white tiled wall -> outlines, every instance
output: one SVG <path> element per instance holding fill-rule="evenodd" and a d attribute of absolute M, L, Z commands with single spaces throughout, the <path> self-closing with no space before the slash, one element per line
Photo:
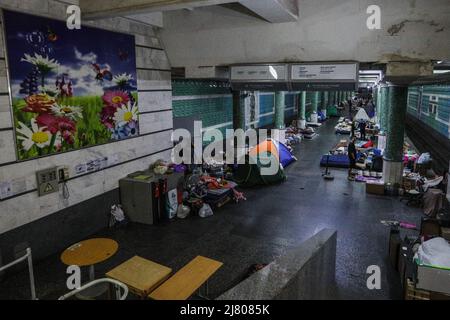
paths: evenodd
<path fill-rule="evenodd" d="M 56 166 L 69 166 L 70 177 L 76 177 L 75 166 L 100 157 L 108 157 L 108 165 L 112 167 L 70 180 L 68 184 L 70 195 L 68 200 L 63 199 L 61 192 L 39 197 L 36 190 L 7 200 L 0 201 L 0 234 L 86 200 L 117 188 L 119 179 L 134 171 L 146 169 L 152 163 L 158 159 L 168 159 L 170 155 L 172 126 L 171 83 L 170 72 L 157 70 L 169 70 L 170 66 L 165 51 L 151 48 L 161 48 L 161 44 L 151 27 L 127 19 L 115 18 L 85 23 L 96 27 L 135 34 L 137 67 L 142 69 L 137 70 L 139 95 L 140 121 L 140 136 L 130 139 L 28 161 L 17 162 L 13 135 L 11 119 L 11 115 L 8 95 L 0 95 L 0 183 L 7 182 L 13 185 L 14 192 L 19 193 L 36 189 L 35 171 Z M 65 16 L 65 8 L 68 3 L 77 3 L 77 1 L 27 0 L 20 1 L 0 0 L 0 7 L 57 18 Z M 7 91 L 6 65 L 5 60 L 0 60 L 0 93 Z M 0 36 L 0 58 L 4 56 L 3 40 Z"/>
<path fill-rule="evenodd" d="M 172 93 L 169 91 L 156 91 L 154 92 L 139 92 L 138 99 L 140 103 L 139 112 L 154 112 L 160 110 L 167 110 L 172 108 Z"/>

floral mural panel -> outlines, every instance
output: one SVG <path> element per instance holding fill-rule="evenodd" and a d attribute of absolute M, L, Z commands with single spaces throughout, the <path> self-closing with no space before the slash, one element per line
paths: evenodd
<path fill-rule="evenodd" d="M 10 89 L 18 158 L 24 160 L 128 138 L 138 135 L 139 127 L 137 95 L 135 44 L 134 36 L 85 26 L 80 29 L 68 30 L 65 22 L 11 11 L 3 10 Z"/>

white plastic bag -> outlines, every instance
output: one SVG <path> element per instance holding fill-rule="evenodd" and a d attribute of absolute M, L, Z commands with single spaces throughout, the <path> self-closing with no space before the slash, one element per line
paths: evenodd
<path fill-rule="evenodd" d="M 203 204 L 202 209 L 201 207 L 199 211 L 199 215 L 201 218 L 205 218 L 213 215 L 213 213 L 212 209 L 209 204 Z"/>
<path fill-rule="evenodd" d="M 171 219 L 175 217 L 177 213 L 178 203 L 177 195 L 178 197 L 177 189 L 172 189 L 174 190 L 170 190 L 167 194 L 167 198 L 166 209 L 168 213 L 169 218 Z"/>
<path fill-rule="evenodd" d="M 189 214 L 190 212 L 190 208 L 187 206 L 181 204 L 178 206 L 177 213 L 177 217 L 181 219 L 185 219 Z"/>
<path fill-rule="evenodd" d="M 443 238 L 438 237 L 429 240 L 423 243 L 418 249 L 417 256 L 423 264 L 433 266 L 444 268 L 450 268 L 450 244 Z"/>
<path fill-rule="evenodd" d="M 125 214 L 124 213 L 121 205 L 113 205 L 111 208 L 111 214 L 110 223 L 110 227 L 114 226 L 116 223 L 120 223 L 124 222 L 125 218 Z"/>
<path fill-rule="evenodd" d="M 419 164 L 423 164 L 427 163 L 431 160 L 431 156 L 430 153 L 426 152 L 428 153 L 422 153 L 418 159 L 417 162 Z"/>

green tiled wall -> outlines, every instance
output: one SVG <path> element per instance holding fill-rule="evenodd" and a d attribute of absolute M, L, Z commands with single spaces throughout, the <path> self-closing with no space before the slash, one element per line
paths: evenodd
<path fill-rule="evenodd" d="M 407 112 L 429 126 L 435 129 L 436 131 L 450 139 L 449 127 L 450 125 L 450 84 L 443 84 L 440 85 L 410 86 L 408 94 L 408 105 Z M 435 104 L 437 113 L 433 115 L 429 113 L 430 104 Z M 434 103 L 432 99 L 433 97 L 438 100 Z M 422 94 L 420 99 L 420 93 Z"/>
<path fill-rule="evenodd" d="M 173 97 L 184 98 L 180 100 L 176 99 L 172 101 L 173 111 L 174 118 L 181 117 L 197 116 L 202 122 L 203 128 L 214 126 L 220 126 L 233 121 L 233 105 L 231 93 L 228 83 L 216 81 L 188 80 L 172 80 Z M 217 128 L 225 135 L 226 129 L 233 129 L 233 124 Z M 206 97 L 211 95 L 215 97 Z"/>
<path fill-rule="evenodd" d="M 173 80 L 172 83 L 173 96 L 191 96 L 200 95 L 223 94 L 231 94 L 231 90 L 228 82 L 215 81 L 193 80 Z"/>

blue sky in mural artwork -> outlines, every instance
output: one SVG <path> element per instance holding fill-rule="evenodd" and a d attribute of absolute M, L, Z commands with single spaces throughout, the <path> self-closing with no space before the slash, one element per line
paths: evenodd
<path fill-rule="evenodd" d="M 107 87 L 114 86 L 113 82 L 104 80 L 102 84 L 94 78 L 96 74 L 92 67 L 91 63 L 97 63 L 103 68 L 108 67 L 114 76 L 123 73 L 131 74 L 134 78 L 132 85 L 136 88 L 135 36 L 83 26 L 80 30 L 69 30 L 64 22 L 5 10 L 4 15 L 9 71 L 13 96 L 18 97 L 19 85 L 32 69 L 30 64 L 21 60 L 25 52 L 32 55 L 39 50 L 26 40 L 26 35 L 34 31 L 42 32 L 45 37 L 42 43 L 47 45 L 52 49 L 47 57 L 57 60 L 61 66 L 58 71 L 51 74 L 47 77 L 46 86 L 53 86 L 56 79 L 57 74 L 68 73 L 73 85 L 75 95 L 99 95 Z M 50 41 L 52 33 L 57 36 L 57 41 Z"/>

